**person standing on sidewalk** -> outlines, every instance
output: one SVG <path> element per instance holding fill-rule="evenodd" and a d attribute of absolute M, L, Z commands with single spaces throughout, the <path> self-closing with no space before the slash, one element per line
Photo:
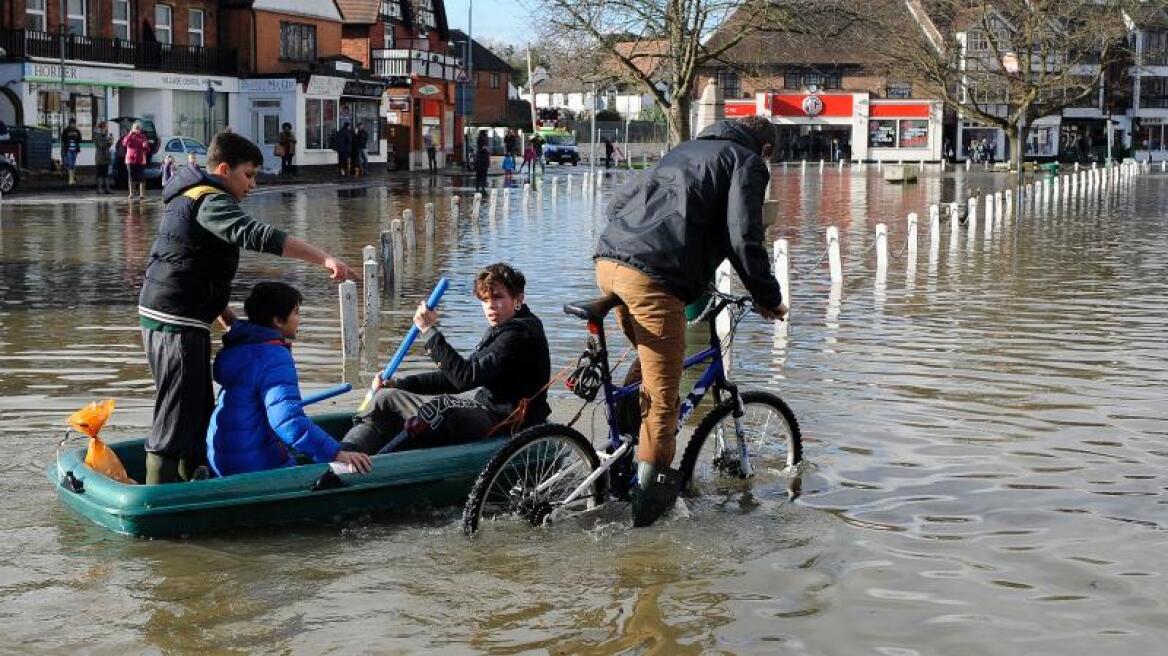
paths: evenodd
<path fill-rule="evenodd" d="M 489 193 L 487 187 L 487 178 L 490 166 L 491 157 L 489 149 L 485 146 L 478 147 L 475 159 L 475 183 L 476 191 L 480 192 L 485 196 Z"/>
<path fill-rule="evenodd" d="M 619 325 L 637 350 L 639 366 L 629 371 L 628 383 L 640 376 L 641 424 L 637 454 L 637 484 L 633 491 L 634 526 L 648 526 L 673 505 L 678 492 L 677 471 L 670 468 L 674 457 L 680 382 L 685 351 L 685 307 L 706 292 L 720 263 L 728 258 L 754 300 L 757 311 L 766 319 L 782 319 L 787 312 L 763 242 L 762 206 L 769 179 L 765 162 L 774 148 L 774 126 L 764 117 L 753 116 L 737 120 L 716 122 L 693 140 L 678 145 L 644 175 L 617 190 L 606 212 L 608 221 L 599 238 L 594 257 L 598 287 L 605 293 L 615 293 L 625 304 L 615 310 Z"/>
<path fill-rule="evenodd" d="M 211 323 L 217 320 L 224 326 L 231 326 L 236 316 L 227 305 L 242 249 L 279 255 L 322 266 L 334 281 L 357 278 L 344 262 L 317 247 L 254 218 L 239 204 L 255 185 L 255 176 L 264 159 L 258 147 L 240 135 L 222 132 L 214 137 L 208 150 L 206 172 L 192 167 L 181 167 L 162 193 L 167 205 L 150 253 L 138 301 L 138 310 L 143 344 L 156 389 L 152 428 L 146 442 L 146 485 L 169 483 L 192 478 L 205 459 L 205 439 L 214 403 L 211 373 Z"/>
<path fill-rule="evenodd" d="M 285 176 L 289 176 L 294 174 L 294 167 L 293 163 L 297 141 L 295 137 L 290 123 L 284 122 L 278 138 L 278 144 L 281 148 L 281 166 L 280 175 Z"/>
<path fill-rule="evenodd" d="M 143 132 L 141 122 L 134 122 L 130 131 L 121 139 L 121 144 L 125 151 L 125 164 L 128 170 L 128 198 L 133 201 L 135 186 L 139 192 L 138 199 L 143 200 L 145 196 L 144 170 L 150 156 L 150 148 L 149 141 Z"/>
<path fill-rule="evenodd" d="M 423 137 L 423 143 L 427 155 L 429 172 L 432 174 L 437 174 L 436 153 L 436 147 L 431 130 L 425 130 Z"/>
<path fill-rule="evenodd" d="M 110 167 L 112 159 L 111 153 L 112 141 L 107 129 L 107 123 L 103 121 L 98 123 L 93 136 L 93 141 L 95 152 L 95 172 L 97 193 L 113 194 L 110 185 Z"/>
<path fill-rule="evenodd" d="M 334 135 L 333 149 L 337 152 L 339 170 L 342 176 L 348 175 L 349 168 L 351 160 L 353 144 L 353 133 L 350 124 L 346 121 L 342 126 Z"/>
<path fill-rule="evenodd" d="M 354 135 L 353 158 L 353 176 L 366 174 L 367 158 L 366 149 L 368 144 L 369 136 L 363 122 L 358 124 L 357 129 Z"/>
<path fill-rule="evenodd" d="M 62 163 L 63 167 L 66 171 L 69 185 L 74 185 L 76 181 L 75 175 L 76 161 L 80 150 L 81 138 L 81 134 L 77 127 L 75 119 L 69 119 L 68 124 L 62 131 L 60 135 Z"/>

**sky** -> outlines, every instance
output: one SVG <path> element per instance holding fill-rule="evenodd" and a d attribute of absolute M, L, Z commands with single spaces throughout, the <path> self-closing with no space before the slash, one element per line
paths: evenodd
<path fill-rule="evenodd" d="M 515 44 L 525 43 L 530 37 L 532 29 L 529 23 L 528 12 L 521 2 L 514 0 L 445 0 L 448 23 L 451 28 L 466 31 L 468 26 L 468 4 L 473 3 L 473 37 L 477 40 L 488 38 Z"/>

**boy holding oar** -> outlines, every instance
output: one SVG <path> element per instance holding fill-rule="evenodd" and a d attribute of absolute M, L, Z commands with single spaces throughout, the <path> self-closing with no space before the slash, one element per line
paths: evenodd
<path fill-rule="evenodd" d="M 146 484 L 157 484 L 189 479 L 205 459 L 204 440 L 213 404 L 210 324 L 217 319 L 226 327 L 236 319 L 228 304 L 231 284 L 238 267 L 240 249 L 282 255 L 325 267 L 334 281 L 356 278 L 346 264 L 323 250 L 259 220 L 240 207 L 239 203 L 255 186 L 255 175 L 264 158 L 254 143 L 237 134 L 226 132 L 215 135 L 208 150 L 206 171 L 183 166 L 162 192 L 167 207 L 151 250 L 139 299 L 139 314 L 144 347 L 156 388 L 153 425 L 146 443 Z"/>

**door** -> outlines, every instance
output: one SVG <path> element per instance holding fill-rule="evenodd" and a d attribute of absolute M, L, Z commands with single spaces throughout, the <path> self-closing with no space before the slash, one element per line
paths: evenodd
<path fill-rule="evenodd" d="M 264 170 L 268 172 L 277 172 L 280 167 L 280 158 L 275 156 L 273 148 L 278 141 L 280 130 L 280 113 L 278 109 L 258 109 L 253 111 L 254 120 L 253 129 L 257 144 L 260 148 L 264 158 Z"/>

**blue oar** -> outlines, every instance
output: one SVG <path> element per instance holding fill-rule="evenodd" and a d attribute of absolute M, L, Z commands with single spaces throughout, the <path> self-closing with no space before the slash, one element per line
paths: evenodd
<path fill-rule="evenodd" d="M 302 399 L 302 405 L 310 405 L 348 392 L 352 389 L 352 385 L 348 383 L 345 383 L 329 388 L 307 396 Z"/>
<path fill-rule="evenodd" d="M 388 380 L 403 362 L 410 348 L 420 332 L 416 325 L 412 324 L 403 341 L 387 365 L 377 378 L 372 381 L 371 386 L 357 412 L 364 412 L 371 401 L 377 388 L 378 379 L 383 380 Z M 449 280 L 443 276 L 438 282 L 426 301 L 427 309 L 432 310 L 436 307 L 449 285 Z"/>

